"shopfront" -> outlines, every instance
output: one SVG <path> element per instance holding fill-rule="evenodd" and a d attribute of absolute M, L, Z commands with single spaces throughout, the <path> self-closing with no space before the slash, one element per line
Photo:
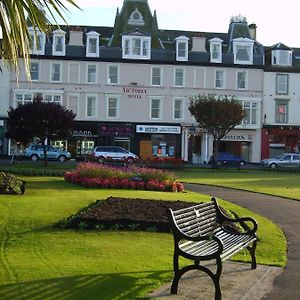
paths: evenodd
<path fill-rule="evenodd" d="M 264 126 L 262 133 L 262 146 L 261 153 L 262 159 L 273 157 L 275 157 L 285 152 L 300 152 L 300 127 L 290 126 Z"/>
<path fill-rule="evenodd" d="M 140 124 L 136 124 L 136 137 L 138 142 L 139 148 L 139 153 L 140 157 L 144 159 L 159 158 L 180 158 L 181 152 L 180 148 L 181 144 L 181 126 L 156 125 Z"/>

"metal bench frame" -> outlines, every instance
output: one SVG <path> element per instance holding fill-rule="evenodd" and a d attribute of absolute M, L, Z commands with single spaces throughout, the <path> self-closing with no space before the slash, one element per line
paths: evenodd
<path fill-rule="evenodd" d="M 257 241 L 256 231 L 257 227 L 256 221 L 250 217 L 239 218 L 233 219 L 226 216 L 220 208 L 215 198 L 212 198 L 210 202 L 200 204 L 183 209 L 173 211 L 169 208 L 169 218 L 174 240 L 174 249 L 173 262 L 174 276 L 171 288 L 171 294 L 177 294 L 179 280 L 184 273 L 191 270 L 200 270 L 205 272 L 213 281 L 215 288 L 215 299 L 221 300 L 221 291 L 219 282 L 222 271 L 222 262 L 238 252 L 245 248 L 249 251 L 252 260 L 251 265 L 252 270 L 256 268 L 256 260 L 255 253 Z M 211 271 L 207 266 L 200 265 L 201 261 L 215 260 L 217 268 L 215 272 Z M 179 261 L 180 256 L 194 261 L 194 263 L 179 269 Z M 240 232 L 232 230 L 225 225 L 229 223 L 239 223 L 245 232 Z M 250 229 L 246 222 L 252 222 L 253 227 Z"/>

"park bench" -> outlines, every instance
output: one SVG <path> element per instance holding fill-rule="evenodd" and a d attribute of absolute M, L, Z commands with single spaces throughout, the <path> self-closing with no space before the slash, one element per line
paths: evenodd
<path fill-rule="evenodd" d="M 256 232 L 257 228 L 257 223 L 253 218 L 249 217 L 232 219 L 225 215 L 219 206 L 215 198 L 212 198 L 210 202 L 200 204 L 186 208 L 177 210 L 169 209 L 169 218 L 174 239 L 174 249 L 173 262 L 174 276 L 171 288 L 171 294 L 177 294 L 178 284 L 181 277 L 184 273 L 190 270 L 201 270 L 212 278 L 215 288 L 215 299 L 221 299 L 221 291 L 219 282 L 222 271 L 222 262 L 238 252 L 245 248 L 249 251 L 252 259 L 251 268 L 255 270 L 256 266 L 255 252 L 257 240 Z M 192 260 L 193 264 L 179 268 L 179 256 Z M 216 271 L 214 272 L 207 266 L 200 264 L 204 261 L 216 260 Z M 251 230 L 247 223 L 249 220 L 253 224 Z M 239 227 L 230 225 L 238 223 Z"/>

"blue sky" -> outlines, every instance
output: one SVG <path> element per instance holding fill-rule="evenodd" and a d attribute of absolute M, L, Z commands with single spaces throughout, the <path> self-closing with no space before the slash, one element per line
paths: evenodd
<path fill-rule="evenodd" d="M 225 0 L 206 1 L 203 5 L 201 0 L 148 0 L 151 11 L 157 10 L 158 24 L 160 29 L 173 29 L 188 30 L 208 32 L 227 32 L 231 16 L 241 15 L 245 16 L 249 24 L 256 23 L 257 27 L 257 40 L 265 45 L 272 45 L 281 42 L 291 47 L 300 47 L 300 38 L 299 21 L 300 1 L 296 0 L 288 0 L 281 2 L 270 0 L 253 0 L 249 1 L 233 0 Z M 107 26 L 113 26 L 115 16 L 117 7 L 121 8 L 124 0 L 75 0 L 78 5 L 82 8 L 82 11 L 71 8 L 71 12 L 67 14 L 67 20 L 69 24 L 84 25 Z"/>

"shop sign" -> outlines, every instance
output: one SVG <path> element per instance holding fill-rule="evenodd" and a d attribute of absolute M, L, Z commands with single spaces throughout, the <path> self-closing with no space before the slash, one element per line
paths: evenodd
<path fill-rule="evenodd" d="M 87 130 L 74 130 L 73 132 L 73 136 L 86 137 L 92 137 L 96 135 L 93 135 L 91 131 Z"/>
<path fill-rule="evenodd" d="M 179 126 L 160 126 L 142 125 L 137 125 L 136 128 L 136 132 L 139 133 L 146 133 L 169 134 L 180 134 L 181 132 L 181 127 Z"/>
<path fill-rule="evenodd" d="M 132 129 L 129 127 L 108 126 L 107 126 L 101 126 L 100 128 L 100 132 L 99 132 L 101 136 L 105 136 L 108 137 L 117 136 L 130 137 L 132 134 Z"/>
<path fill-rule="evenodd" d="M 226 136 L 222 138 L 222 140 L 229 141 L 252 141 L 252 135 L 224 135 Z"/>
<path fill-rule="evenodd" d="M 147 94 L 147 90 L 144 88 L 137 88 L 127 87 L 123 87 L 123 91 L 125 95 L 126 94 L 128 98 L 135 99 L 142 99 L 143 96 Z"/>

